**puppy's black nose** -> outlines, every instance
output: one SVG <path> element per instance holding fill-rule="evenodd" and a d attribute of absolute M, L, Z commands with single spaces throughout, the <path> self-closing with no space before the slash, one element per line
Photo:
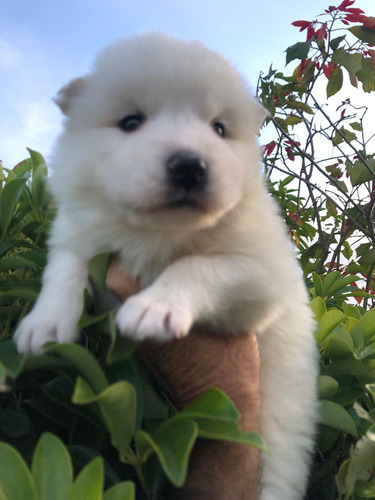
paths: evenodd
<path fill-rule="evenodd" d="M 205 160 L 195 153 L 188 151 L 178 151 L 169 157 L 166 164 L 168 179 L 171 185 L 184 188 L 185 190 L 200 189 L 204 187 L 207 181 L 208 166 Z"/>

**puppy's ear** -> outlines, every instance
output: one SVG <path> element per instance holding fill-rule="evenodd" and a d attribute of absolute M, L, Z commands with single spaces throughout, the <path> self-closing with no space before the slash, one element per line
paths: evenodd
<path fill-rule="evenodd" d="M 58 106 L 65 115 L 69 116 L 69 114 L 72 102 L 84 89 L 86 87 L 87 77 L 80 77 L 72 80 L 67 84 L 61 88 L 58 92 L 56 96 L 53 100 Z"/>

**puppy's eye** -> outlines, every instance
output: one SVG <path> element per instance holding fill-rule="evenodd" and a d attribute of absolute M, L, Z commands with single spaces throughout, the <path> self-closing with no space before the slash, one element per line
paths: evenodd
<path fill-rule="evenodd" d="M 221 137 L 224 138 L 226 137 L 226 133 L 225 126 L 220 122 L 214 122 L 212 125 L 213 130 Z"/>
<path fill-rule="evenodd" d="M 144 123 L 145 119 L 146 119 L 144 115 L 140 114 L 133 114 L 128 116 L 127 116 L 122 119 L 118 122 L 117 127 L 121 130 L 128 133 L 135 131 Z"/>

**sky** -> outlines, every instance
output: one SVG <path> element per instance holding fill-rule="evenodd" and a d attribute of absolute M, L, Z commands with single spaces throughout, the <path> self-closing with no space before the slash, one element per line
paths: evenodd
<path fill-rule="evenodd" d="M 285 48 L 299 41 L 304 41 L 304 35 L 290 24 L 295 20 L 312 20 L 336 0 L 317 0 L 305 2 L 297 0 L 60 0 L 0 0 L 0 158 L 7 169 L 28 156 L 26 148 L 38 149 L 48 160 L 62 125 L 62 115 L 52 101 L 58 90 L 71 79 L 89 72 L 96 53 L 104 46 L 119 38 L 151 31 L 161 32 L 187 39 L 199 39 L 211 48 L 222 53 L 233 62 L 254 88 L 261 70 L 267 73 L 271 64 L 282 71 L 285 66 Z M 375 0 L 356 0 L 355 7 L 361 8 L 368 15 L 375 16 Z"/>

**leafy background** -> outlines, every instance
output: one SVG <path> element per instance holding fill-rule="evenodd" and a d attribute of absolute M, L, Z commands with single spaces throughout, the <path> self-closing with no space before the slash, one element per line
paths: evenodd
<path fill-rule="evenodd" d="M 330 7 L 313 21 L 298 20 L 294 24 L 305 39 L 286 49 L 286 68 L 283 73 L 273 68 L 259 77 L 257 95 L 270 112 L 262 137 L 266 174 L 271 194 L 278 200 L 304 273 L 318 325 L 316 338 L 321 357 L 319 392 L 321 403 L 321 421 L 308 499 L 354 499 L 375 498 L 375 320 L 374 298 L 375 234 L 374 182 L 375 166 L 373 126 L 366 103 L 357 105 L 358 94 L 373 94 L 375 86 L 375 19 L 356 8 L 353 0 L 345 0 L 337 7 Z M 99 255 L 89 264 L 93 294 L 88 295 L 80 323 L 83 332 L 81 344 L 50 345 L 45 355 L 27 357 L 17 353 L 11 339 L 14 329 L 36 299 L 46 258 L 46 236 L 55 211 L 47 186 L 47 167 L 40 153 L 29 150 L 30 157 L 9 171 L 1 172 L 0 195 L 0 323 L 0 499 L 106 499 L 161 498 L 171 484 L 179 488 L 185 480 L 190 453 L 198 437 L 239 441 L 263 448 L 262 439 L 255 433 L 242 433 L 238 426 L 239 415 L 231 400 L 217 389 L 210 389 L 180 413 L 157 387 L 136 356 L 134 344 L 117 341 L 112 311 L 103 310 L 104 284 L 109 255 Z"/>

